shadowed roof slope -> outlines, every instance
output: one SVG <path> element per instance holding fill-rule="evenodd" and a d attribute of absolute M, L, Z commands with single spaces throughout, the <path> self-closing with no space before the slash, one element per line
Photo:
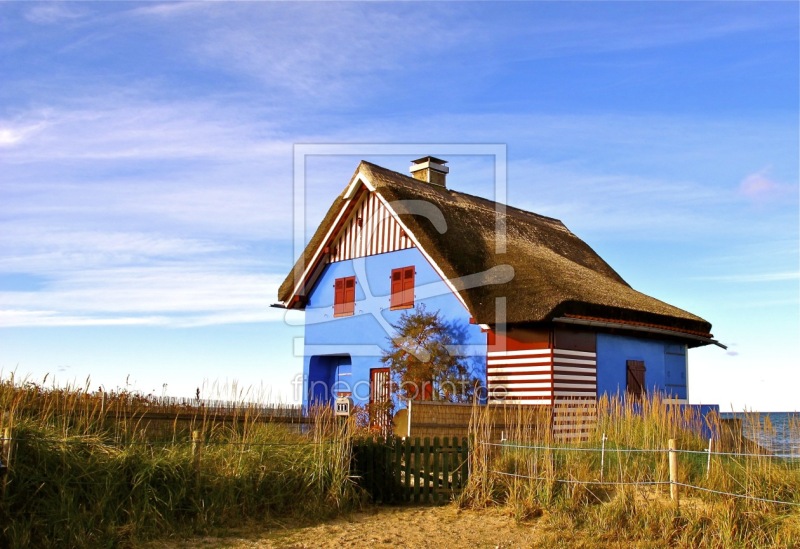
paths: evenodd
<path fill-rule="evenodd" d="M 702 318 L 634 290 L 593 250 L 557 220 L 508 206 L 500 220 L 505 222 L 506 253 L 496 254 L 497 203 L 489 200 L 421 182 L 411 177 L 362 161 L 350 183 L 360 175 L 388 202 L 425 251 L 451 281 L 477 323 L 493 325 L 496 321 L 496 299 L 505 298 L 505 314 L 507 323 L 545 322 L 560 317 L 577 317 L 651 325 L 708 337 L 711 325 Z M 344 199 L 344 191 L 332 205 L 304 252 L 303 264 L 308 265 L 334 222 Z M 446 229 L 441 233 L 427 216 L 413 214 L 417 201 L 422 201 L 438 208 L 446 223 Z M 298 263 L 279 289 L 279 299 L 286 302 L 299 278 Z"/>

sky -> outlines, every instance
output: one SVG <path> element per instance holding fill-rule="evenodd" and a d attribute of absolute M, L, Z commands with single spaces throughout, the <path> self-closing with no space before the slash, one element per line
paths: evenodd
<path fill-rule="evenodd" d="M 719 403 L 722 410 L 794 411 L 800 408 L 800 226 L 799 185 L 800 5 L 796 2 L 534 2 L 528 3 L 6 2 L 0 4 L 0 369 L 4 378 L 187 397 L 242 397 L 289 402 L 299 398 L 292 381 L 301 370 L 302 316 L 269 307 L 295 259 L 294 157 L 298 146 L 348 144 L 348 153 L 308 156 L 303 183 L 306 241 L 363 158 L 406 174 L 411 159 L 462 144 L 502 145 L 507 154 L 507 202 L 561 220 L 601 255 L 633 287 L 710 320 L 714 334 L 728 349 L 711 346 L 690 351 L 689 393 L 692 403 Z M 486 155 L 449 155 L 449 187 L 492 198 L 495 164 Z M 410 154 L 368 154 L 373 144 L 420 144 L 418 153 Z"/>

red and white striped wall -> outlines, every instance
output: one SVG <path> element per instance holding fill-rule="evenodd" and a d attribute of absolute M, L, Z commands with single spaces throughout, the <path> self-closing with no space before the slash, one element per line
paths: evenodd
<path fill-rule="evenodd" d="M 553 365 L 554 391 L 553 424 L 553 434 L 557 440 L 586 439 L 596 423 L 596 396 L 597 392 L 596 377 L 596 352 L 555 349 Z"/>
<path fill-rule="evenodd" d="M 560 440 L 585 439 L 596 423 L 596 352 L 546 348 L 524 349 L 517 348 L 513 350 L 496 350 L 487 352 L 487 385 L 490 404 L 504 403 L 551 406 L 553 411 L 552 427 L 554 436 Z"/>
<path fill-rule="evenodd" d="M 333 262 L 347 260 L 415 247 L 412 241 L 374 192 L 365 193 L 350 213 L 332 244 L 328 261 Z"/>
<path fill-rule="evenodd" d="M 487 386 L 489 393 L 490 402 L 511 402 L 525 404 L 551 405 L 561 399 L 596 398 L 596 353 L 558 349 L 525 349 L 527 350 L 491 351 L 487 353 Z"/>
<path fill-rule="evenodd" d="M 487 352 L 487 386 L 490 403 L 500 403 L 504 402 L 519 404 L 552 405 L 553 401 L 553 351 L 549 349 L 525 349 L 525 350 L 491 351 Z"/>
<path fill-rule="evenodd" d="M 596 398 L 596 352 L 590 352 L 557 349 L 553 350 L 553 383 L 554 399 Z"/>
<path fill-rule="evenodd" d="M 528 349 L 516 349 L 508 351 L 488 351 L 486 359 L 486 376 L 490 404 L 528 404 L 553 407 L 553 434 L 559 440 L 585 439 L 596 423 L 597 379 L 597 354 L 593 352 L 546 348 Z"/>

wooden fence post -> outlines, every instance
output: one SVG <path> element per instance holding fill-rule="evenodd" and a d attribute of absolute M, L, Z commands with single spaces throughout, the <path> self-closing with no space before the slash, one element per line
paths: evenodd
<path fill-rule="evenodd" d="M 4 469 L 2 472 L 2 496 L 5 497 L 7 488 L 8 478 L 8 473 L 11 465 L 10 464 L 12 456 L 12 431 L 10 427 L 3 428 L 2 437 L 2 445 L 0 445 L 0 460 Z"/>
<path fill-rule="evenodd" d="M 668 443 L 669 457 L 670 492 L 671 500 L 675 503 L 676 507 L 679 505 L 679 487 L 677 483 L 678 481 L 678 467 L 676 447 L 676 443 L 675 439 L 669 439 Z"/>
<path fill-rule="evenodd" d="M 193 468 L 195 479 L 195 492 L 199 494 L 200 484 L 200 467 L 203 441 L 202 438 L 202 434 L 200 430 L 192 430 L 192 446 Z"/>
<path fill-rule="evenodd" d="M 601 439 L 601 449 L 600 478 L 600 482 L 603 482 L 604 478 L 604 465 L 605 449 L 605 445 L 607 438 L 606 433 L 604 432 Z"/>

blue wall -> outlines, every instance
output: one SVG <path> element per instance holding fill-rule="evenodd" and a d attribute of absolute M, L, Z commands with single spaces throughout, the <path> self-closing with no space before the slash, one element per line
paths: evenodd
<path fill-rule="evenodd" d="M 414 265 L 416 269 L 415 284 L 415 304 L 424 302 L 428 311 L 440 311 L 440 315 L 448 321 L 456 321 L 466 328 L 468 351 L 476 376 L 485 381 L 486 336 L 478 326 L 469 324 L 470 315 L 417 248 L 413 248 L 358 259 L 338 262 L 327 265 L 309 296 L 305 316 L 303 405 L 309 405 L 309 381 L 326 378 L 338 381 L 332 392 L 350 390 L 355 404 L 367 404 L 369 397 L 369 369 L 384 366 L 380 361 L 382 349 L 388 347 L 388 338 L 394 333 L 391 324 L 396 324 L 405 310 L 390 311 L 390 277 L 392 269 Z M 334 318 L 333 311 L 335 278 L 356 276 L 356 302 L 354 316 Z M 350 364 L 338 367 L 333 357 L 349 357 Z"/>
<path fill-rule="evenodd" d="M 648 392 L 658 391 L 674 398 L 687 399 L 686 370 L 686 346 L 657 340 L 641 339 L 635 337 L 598 333 L 597 338 L 597 388 L 598 396 L 605 394 L 611 396 L 625 393 L 627 381 L 626 360 L 644 360 L 646 370 L 645 381 Z"/>

